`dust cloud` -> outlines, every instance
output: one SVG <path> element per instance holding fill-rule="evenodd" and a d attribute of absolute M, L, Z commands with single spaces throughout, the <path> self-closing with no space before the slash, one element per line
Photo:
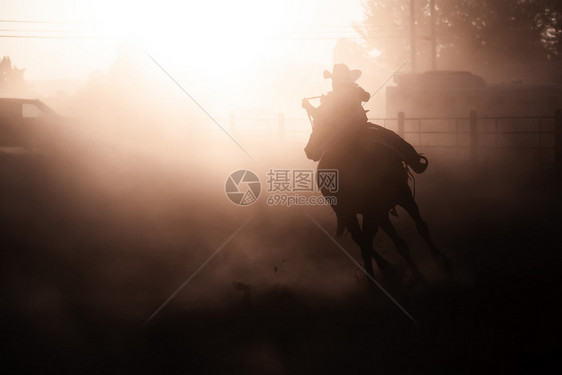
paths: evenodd
<path fill-rule="evenodd" d="M 303 152 L 307 137 L 286 140 L 259 122 L 255 128 L 229 128 L 229 119 L 209 117 L 153 64 L 148 68 L 118 60 L 110 72 L 93 78 L 73 96 L 45 98 L 46 102 L 64 116 L 52 118 L 52 138 L 35 152 L 21 155 L 2 155 L 0 188 L 3 297 L 8 316 L 16 322 L 9 332 L 16 365 L 23 365 L 25 349 L 36 350 L 46 365 L 72 369 L 86 363 L 91 371 L 133 365 L 140 370 L 155 369 L 172 355 L 172 364 L 181 365 L 184 358 L 196 368 L 212 359 L 213 348 L 226 352 L 215 365 L 238 366 L 250 372 L 288 373 L 296 365 L 293 350 L 311 350 L 306 365 L 337 363 L 335 350 L 342 350 L 360 363 L 373 354 L 361 350 L 361 343 L 371 342 L 378 359 L 387 366 L 426 339 L 378 289 L 366 289 L 367 280 L 346 257 L 306 216 L 313 215 L 328 232 L 335 232 L 335 216 L 328 207 L 270 207 L 266 201 L 267 174 L 270 169 L 314 169 Z M 554 201 L 558 186 L 546 169 L 519 164 L 499 169 L 482 159 L 474 165 L 426 150 L 431 165 L 427 173 L 416 177 L 416 198 L 434 236 L 435 242 L 452 260 L 456 271 L 448 276 L 432 261 L 411 220 L 400 209 L 394 223 L 410 245 L 414 261 L 418 263 L 430 286 L 413 284 L 408 268 L 384 233 L 377 236 L 376 247 L 393 265 L 402 282 L 399 286 L 388 283 L 380 273 L 378 279 L 407 309 L 434 332 L 427 347 L 414 351 L 412 363 L 432 362 L 447 344 L 461 351 L 465 339 L 446 339 L 449 329 L 474 341 L 487 329 L 498 344 L 520 316 L 510 309 L 521 298 L 540 304 L 550 298 L 542 281 L 527 277 L 513 278 L 529 267 L 543 267 L 550 278 L 552 266 L 551 229 L 555 227 L 560 200 Z M 225 181 L 232 171 L 248 168 L 259 176 L 263 193 L 257 203 L 244 208 L 231 203 L 225 193 Z M 143 328 L 143 323 L 219 248 L 223 249 Z M 496 297 L 502 305 L 486 316 L 479 307 Z M 339 241 L 358 260 L 359 250 L 348 236 Z M 399 336 L 406 344 L 385 357 L 385 351 Z M 225 241 L 249 217 L 251 221 L 222 248 Z M 522 352 L 530 332 L 516 338 Z M 222 131 L 215 121 L 234 137 L 239 146 Z M 398 367 L 411 371 L 410 364 L 399 361 Z M 373 343 L 368 331 L 381 333 Z M 475 350 L 474 356 L 485 356 L 485 349 Z M 77 355 L 65 361 L 68 351 Z M 489 319 L 499 324 L 487 328 Z M 327 353 L 334 357 L 321 363 Z M 61 344 L 50 348 L 53 339 Z M 548 311 L 536 313 L 549 318 Z M 496 355 L 508 356 L 497 348 Z M 535 311 L 528 304 L 524 312 Z"/>

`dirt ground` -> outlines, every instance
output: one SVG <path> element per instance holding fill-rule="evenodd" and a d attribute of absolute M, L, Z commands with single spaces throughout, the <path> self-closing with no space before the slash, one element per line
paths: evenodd
<path fill-rule="evenodd" d="M 416 325 L 356 267 L 306 215 L 310 215 L 331 233 L 335 232 L 335 218 L 328 207 L 269 207 L 263 199 L 250 207 L 236 207 L 226 200 L 223 186 L 231 166 L 210 170 L 201 163 L 173 169 L 167 162 L 138 154 L 115 154 L 93 163 L 86 157 L 36 156 L 3 156 L 0 162 L 0 195 L 3 367 L 45 373 L 144 373 L 337 374 L 365 371 L 380 374 L 540 374 L 560 367 L 559 317 L 561 204 L 559 177 L 550 167 L 518 170 L 485 165 L 448 164 L 437 160 L 416 182 L 416 198 L 437 244 L 453 263 L 449 273 L 435 264 L 410 219 L 400 209 L 394 223 L 411 247 L 412 254 L 427 282 L 416 282 L 384 233 L 376 236 L 376 249 L 391 262 L 398 277 L 391 280 L 376 268 L 377 280 L 418 321 Z M 150 316 L 249 217 L 249 222 L 216 256 L 147 323 Z M 359 249 L 347 235 L 337 241 L 359 261 Z M 251 165 L 262 177 L 267 165 Z"/>

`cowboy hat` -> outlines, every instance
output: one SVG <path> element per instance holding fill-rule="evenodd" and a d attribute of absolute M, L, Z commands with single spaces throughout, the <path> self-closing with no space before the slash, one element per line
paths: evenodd
<path fill-rule="evenodd" d="M 324 71 L 323 75 L 325 79 L 330 78 L 334 81 L 345 83 L 350 83 L 354 82 L 361 76 L 362 72 L 359 70 L 350 70 L 347 65 L 343 64 L 335 64 L 332 73 L 328 71 Z"/>

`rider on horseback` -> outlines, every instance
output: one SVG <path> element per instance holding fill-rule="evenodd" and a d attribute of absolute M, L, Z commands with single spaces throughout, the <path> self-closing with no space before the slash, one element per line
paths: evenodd
<path fill-rule="evenodd" d="M 361 70 L 351 70 L 344 64 L 335 64 L 332 73 L 325 71 L 324 78 L 332 78 L 332 91 L 320 97 L 321 105 L 317 108 L 311 105 L 308 98 L 302 99 L 302 106 L 313 119 L 315 124 L 320 124 L 336 130 L 334 136 L 343 134 L 356 138 L 364 136 L 374 142 L 385 145 L 400 155 L 401 159 L 417 173 L 423 172 L 427 167 L 427 159 L 417 153 L 411 145 L 395 133 L 381 126 L 369 123 L 365 111 L 362 106 L 362 102 L 367 102 L 370 98 L 370 94 L 362 88 L 355 82 L 361 75 Z M 345 132 L 340 132 L 343 128 L 347 128 Z"/>
<path fill-rule="evenodd" d="M 360 128 L 366 128 L 368 122 L 365 110 L 361 107 L 363 102 L 367 102 L 370 98 L 370 94 L 362 88 L 355 82 L 361 75 L 361 71 L 357 70 L 351 70 L 344 64 L 335 64 L 333 68 L 333 72 L 325 71 L 324 78 L 332 78 L 332 91 L 325 95 L 321 95 L 321 105 L 317 108 L 311 105 L 307 98 L 303 99 L 302 106 L 307 110 L 308 114 L 320 123 L 324 124 L 328 122 L 332 124 L 337 124 L 341 126 L 351 125 Z"/>
<path fill-rule="evenodd" d="M 324 196 L 332 195 L 337 199 L 331 206 L 337 218 L 337 235 L 341 235 L 346 229 L 350 232 L 353 240 L 361 247 L 361 252 L 366 272 L 373 277 L 372 257 L 381 270 L 388 268 L 388 262 L 376 252 L 373 246 L 373 239 L 379 227 L 385 231 L 416 275 L 421 275 L 409 254 L 408 246 L 397 233 L 388 217 L 390 213 L 396 213 L 394 206 L 402 206 L 415 221 L 417 230 L 427 242 L 434 257 L 443 257 L 432 241 L 426 224 L 421 216 L 408 182 L 408 166 L 420 174 L 427 167 L 427 163 L 421 163 L 426 159 L 418 154 L 412 146 L 395 133 L 380 126 L 368 122 L 362 103 L 369 100 L 370 95 L 355 83 L 360 76 L 360 71 L 350 71 L 348 67 L 342 64 L 336 64 L 332 73 L 324 72 L 325 78 L 332 78 L 333 91 L 321 97 L 321 104 L 317 109 L 304 98 L 301 104 L 314 119 L 312 132 L 304 150 L 308 158 L 318 162 L 317 172 L 324 170 L 337 171 L 338 177 L 338 189 L 332 191 L 319 184 L 320 190 Z M 359 224 L 358 215 L 362 215 L 362 225 Z"/>

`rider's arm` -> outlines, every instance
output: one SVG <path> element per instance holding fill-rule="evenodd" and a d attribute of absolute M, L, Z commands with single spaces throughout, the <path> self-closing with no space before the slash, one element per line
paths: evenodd
<path fill-rule="evenodd" d="M 311 105 L 308 99 L 303 99 L 301 103 L 302 106 L 307 112 L 310 116 L 315 117 L 318 109 Z"/>

